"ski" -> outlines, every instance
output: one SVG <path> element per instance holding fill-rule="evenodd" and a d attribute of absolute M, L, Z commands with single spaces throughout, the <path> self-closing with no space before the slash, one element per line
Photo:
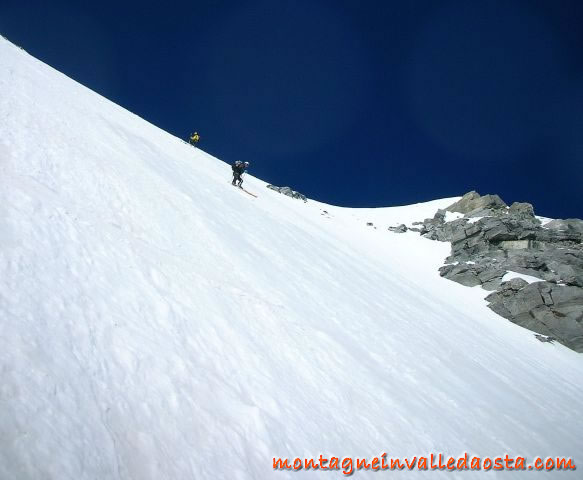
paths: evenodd
<path fill-rule="evenodd" d="M 246 193 L 256 198 L 258 198 L 258 196 L 248 191 L 242 187 L 239 186 L 238 188 L 239 188 Z"/>
<path fill-rule="evenodd" d="M 237 188 L 238 188 L 248 194 L 256 198 L 258 198 L 258 196 L 257 195 L 253 193 L 248 191 L 242 187 L 237 185 L 230 184 Z"/>

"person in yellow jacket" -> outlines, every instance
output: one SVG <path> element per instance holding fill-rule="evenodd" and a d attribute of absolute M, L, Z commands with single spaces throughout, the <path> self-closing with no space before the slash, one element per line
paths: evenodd
<path fill-rule="evenodd" d="M 196 146 L 200 139 L 199 133 L 195 132 L 190 136 L 189 142 L 191 145 Z"/>

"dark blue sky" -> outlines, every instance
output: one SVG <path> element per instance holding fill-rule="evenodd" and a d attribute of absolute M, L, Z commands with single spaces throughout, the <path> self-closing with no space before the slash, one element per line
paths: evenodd
<path fill-rule="evenodd" d="M 384 206 L 410 203 L 461 194 L 469 190 L 499 194 L 507 201 L 530 201 L 538 214 L 557 217 L 583 217 L 583 3 L 579 0 L 387 1 L 298 0 L 154 2 L 120 1 L 83 2 L 0 0 L 0 33 L 50 65 L 160 127 L 183 138 L 196 129 L 202 136 L 201 148 L 230 163 L 238 159 L 251 162 L 251 173 L 274 184 L 290 186 L 315 199 L 347 206 Z"/>

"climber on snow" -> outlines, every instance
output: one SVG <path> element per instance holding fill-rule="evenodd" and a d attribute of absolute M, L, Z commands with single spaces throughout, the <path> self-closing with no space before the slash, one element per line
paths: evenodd
<path fill-rule="evenodd" d="M 236 186 L 241 187 L 243 182 L 242 175 L 249 166 L 249 162 L 236 161 L 232 166 L 233 176 L 232 185 Z"/>
<path fill-rule="evenodd" d="M 189 143 L 194 146 L 196 146 L 200 139 L 199 133 L 195 132 L 190 136 L 189 141 Z"/>

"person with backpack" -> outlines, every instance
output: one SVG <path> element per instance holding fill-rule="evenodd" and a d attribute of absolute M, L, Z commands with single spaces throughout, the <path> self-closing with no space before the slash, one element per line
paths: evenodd
<path fill-rule="evenodd" d="M 232 185 L 236 186 L 241 187 L 243 182 L 242 175 L 246 170 L 249 166 L 249 162 L 236 161 L 232 166 L 233 176 Z"/>
<path fill-rule="evenodd" d="M 196 147 L 197 143 L 199 142 L 200 138 L 199 134 L 196 132 L 195 132 L 190 136 L 189 141 L 189 143 L 194 146 Z"/>

